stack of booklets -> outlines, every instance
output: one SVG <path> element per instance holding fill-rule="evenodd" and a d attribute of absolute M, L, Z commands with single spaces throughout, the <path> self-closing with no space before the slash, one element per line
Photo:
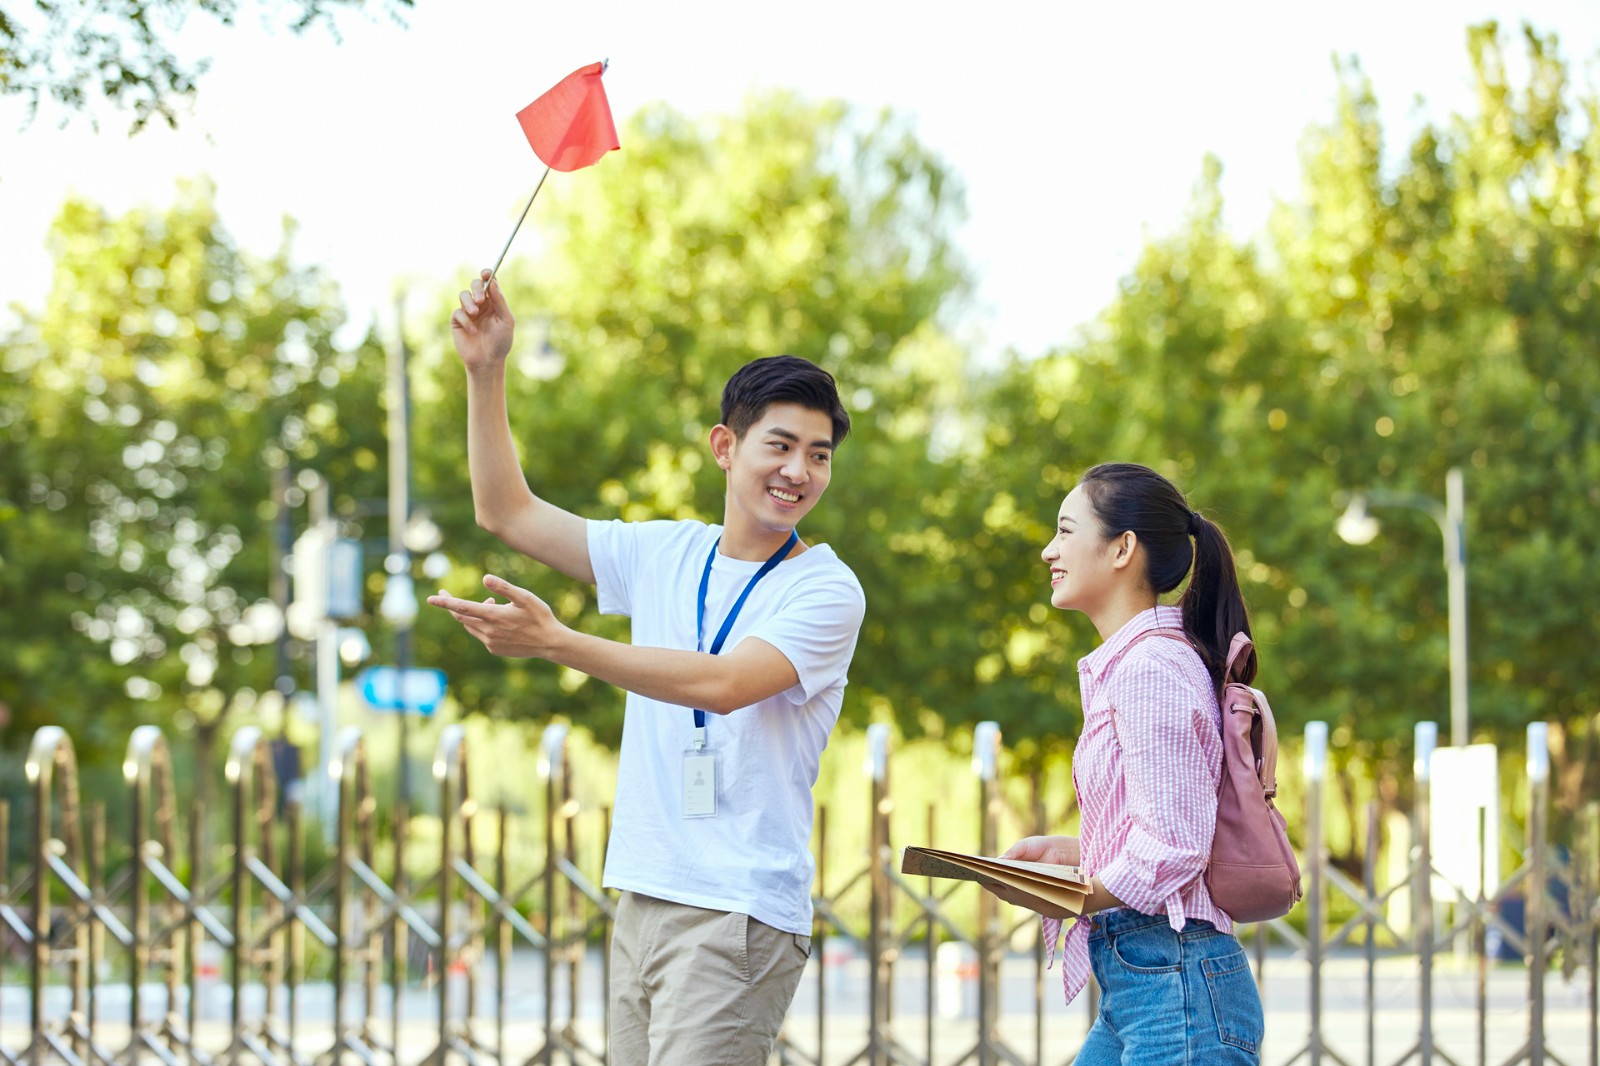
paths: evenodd
<path fill-rule="evenodd" d="M 1075 914 L 1081 913 L 1091 887 L 1079 867 L 979 856 L 909 845 L 902 853 L 901 873 L 910 875 L 949 878 L 973 881 L 988 887 L 1009 887 L 1044 903 L 1052 904 Z"/>

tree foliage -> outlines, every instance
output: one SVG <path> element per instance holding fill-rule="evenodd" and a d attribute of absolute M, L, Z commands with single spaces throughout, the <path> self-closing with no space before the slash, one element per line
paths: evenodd
<path fill-rule="evenodd" d="M 1376 486 L 1439 497 L 1450 466 L 1467 470 L 1472 715 L 1477 735 L 1515 743 L 1528 720 L 1555 720 L 1566 800 L 1594 791 L 1579 772 L 1600 706 L 1583 644 L 1600 626 L 1596 581 L 1583 549 L 1600 497 L 1600 247 L 1600 123 L 1595 96 L 1574 91 L 1551 39 L 1527 32 L 1528 81 L 1510 84 L 1496 27 L 1470 35 L 1477 105 L 1386 153 L 1370 87 L 1353 62 L 1340 66 L 1338 109 L 1304 140 L 1304 190 L 1254 243 L 1228 233 L 1214 161 L 1201 174 L 1186 224 L 1152 241 L 1093 329 L 1044 356 L 975 367 L 955 333 L 969 274 L 951 236 L 962 205 L 957 179 L 896 120 L 777 94 L 717 120 L 649 108 L 625 129 L 623 154 L 547 188 L 503 281 L 520 319 L 509 406 L 524 465 L 536 490 L 582 515 L 633 518 L 720 515 L 722 483 L 705 450 L 721 382 L 749 357 L 789 350 L 835 373 L 856 421 L 808 535 L 834 544 L 867 586 L 868 612 L 845 706 L 849 722 L 895 721 L 905 733 L 957 734 L 994 719 L 1025 758 L 1042 759 L 1078 732 L 1076 660 L 1095 643 L 1086 622 L 1050 610 L 1041 550 L 1062 496 L 1093 462 L 1134 459 L 1168 472 L 1233 538 L 1283 731 L 1325 718 L 1340 753 L 1401 760 L 1417 719 L 1447 720 L 1446 595 L 1438 531 L 1420 512 L 1385 510 L 1380 539 L 1359 549 L 1334 537 L 1341 492 Z M 23 728 L 53 719 L 120 741 L 132 720 L 177 713 L 267 681 L 260 650 L 229 642 L 230 625 L 265 592 L 271 469 L 285 463 L 327 474 L 347 533 L 373 541 L 388 535 L 365 502 L 384 494 L 380 346 L 336 351 L 337 299 L 316 273 L 240 255 L 197 190 L 171 211 L 112 218 L 73 202 L 57 222 L 58 279 L 48 305 L 7 342 L 0 406 L 0 591 L 7 656 L 0 692 Z M 443 292 L 414 320 L 415 500 L 443 527 L 459 593 L 490 570 L 536 589 L 573 625 L 621 637 L 620 621 L 596 617 L 592 594 L 509 553 L 474 526 L 466 483 L 463 378 L 444 326 L 454 297 Z M 606 741 L 616 738 L 622 700 L 612 689 L 545 664 L 497 661 L 436 611 L 418 619 L 416 662 L 445 668 L 463 710 L 516 718 L 568 717 Z"/>
<path fill-rule="evenodd" d="M 140 0 L 115 4 L 98 0 L 62 0 L 50 3 L 0 3 L 0 96 L 21 97 L 31 119 L 48 99 L 70 114 L 88 111 L 98 99 L 132 112 L 135 132 L 156 118 L 176 127 L 178 104 L 193 96 L 211 61 L 182 55 L 177 38 L 189 16 L 199 14 L 231 26 L 241 10 L 241 0 Z M 369 0 L 260 0 L 250 6 L 268 9 L 292 31 L 298 34 L 320 23 L 332 30 L 338 10 L 367 7 Z M 392 15 L 410 8 L 415 0 L 377 0 L 378 7 Z"/>
<path fill-rule="evenodd" d="M 1531 74 L 1524 88 L 1507 83 L 1499 31 L 1490 24 L 1470 33 L 1478 113 L 1422 129 L 1399 159 L 1386 159 L 1370 87 L 1353 63 L 1341 68 L 1338 114 L 1305 139 L 1303 198 L 1283 207 L 1261 246 L 1241 244 L 1224 231 L 1214 163 L 1200 182 L 1187 230 L 1152 243 L 1090 340 L 1036 361 L 1014 362 L 986 399 L 988 446 L 978 460 L 1039 524 L 1010 542 L 1018 554 L 1042 540 L 1058 497 L 1087 464 L 1111 458 L 1143 461 L 1170 474 L 1234 536 L 1263 654 L 1265 685 L 1287 690 L 1279 718 L 1288 730 L 1312 718 L 1332 721 L 1343 749 L 1393 759 L 1406 750 L 1415 720 L 1448 721 L 1446 596 L 1439 530 L 1419 511 L 1379 511 L 1385 532 L 1370 548 L 1348 547 L 1333 535 L 1342 492 L 1377 485 L 1442 499 L 1446 470 L 1466 469 L 1471 704 L 1475 733 L 1516 743 L 1527 721 L 1592 722 L 1600 706 L 1581 645 L 1600 622 L 1596 580 L 1581 551 L 1600 491 L 1595 400 L 1600 370 L 1599 130 L 1594 96 L 1573 97 L 1552 39 L 1525 33 Z M 1034 622 L 1016 610 L 1001 624 L 1020 633 Z"/>
<path fill-rule="evenodd" d="M 268 596 L 272 469 L 290 463 L 322 469 L 348 491 L 380 492 L 381 429 L 358 413 L 376 406 L 383 373 L 367 374 L 371 351 L 336 352 L 329 338 L 342 319 L 335 293 L 315 271 L 290 266 L 288 244 L 271 260 L 258 261 L 236 249 L 218 226 L 209 186 L 191 186 L 169 212 L 138 210 L 116 219 L 80 201 L 69 201 L 51 231 L 58 273 L 47 305 L 7 343 L 0 387 L 0 433 L 6 457 L 0 475 L 0 630 L 8 667 L 0 677 L 0 700 L 9 705 L 18 736 L 46 723 L 71 723 L 76 744 L 90 756 L 119 757 L 131 726 L 144 721 L 183 724 L 212 721 L 242 693 L 271 688 L 270 663 L 245 626 L 247 609 Z"/>

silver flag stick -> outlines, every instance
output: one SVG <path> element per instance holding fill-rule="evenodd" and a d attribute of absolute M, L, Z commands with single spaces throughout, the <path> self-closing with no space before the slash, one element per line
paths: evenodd
<path fill-rule="evenodd" d="M 547 166 L 526 206 L 507 241 L 489 276 L 484 282 L 484 288 L 486 292 L 489 285 L 494 279 L 505 257 L 514 238 L 550 172 L 551 168 Z"/>

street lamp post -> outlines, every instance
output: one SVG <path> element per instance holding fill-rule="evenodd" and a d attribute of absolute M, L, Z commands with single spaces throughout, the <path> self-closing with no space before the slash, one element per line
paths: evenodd
<path fill-rule="evenodd" d="M 308 497 L 310 526 L 293 544 L 293 599 L 284 613 L 289 632 L 301 640 L 315 641 L 316 713 L 320 738 L 318 768 L 313 796 L 322 818 L 326 838 L 331 841 L 336 822 L 334 805 L 338 796 L 329 783 L 337 723 L 337 688 L 338 684 L 337 619 L 352 614 L 359 563 L 341 548 L 331 509 L 329 483 L 320 473 L 302 469 L 298 481 Z"/>
<path fill-rule="evenodd" d="M 405 532 L 410 520 L 410 455 L 409 440 L 410 406 L 403 301 L 396 297 L 396 341 L 389 351 L 388 367 L 389 387 L 388 433 L 389 439 L 389 520 L 390 542 L 386 565 L 388 576 L 380 612 L 396 625 L 396 665 L 402 680 L 400 691 L 405 692 L 403 681 L 410 666 L 411 629 L 418 611 Z M 408 806 L 411 797 L 409 775 L 409 709 L 402 698 L 398 726 L 398 799 L 402 807 Z"/>
<path fill-rule="evenodd" d="M 410 404 L 403 303 L 396 298 L 396 338 L 388 353 L 388 382 L 389 490 L 387 500 L 389 539 L 385 565 L 387 576 L 378 614 L 395 627 L 395 665 L 399 675 L 397 797 L 400 805 L 407 808 L 412 797 L 409 760 L 411 707 L 407 701 L 406 677 L 411 667 L 413 626 L 420 610 L 412 572 L 414 556 L 423 555 L 423 572 L 430 578 L 442 577 L 449 563 L 438 551 L 443 535 L 424 508 L 413 511 L 410 489 Z"/>
<path fill-rule="evenodd" d="M 291 472 L 289 461 L 286 455 L 273 472 L 274 514 L 269 576 L 269 595 L 278 612 L 279 624 L 274 640 L 275 650 L 274 688 L 280 697 L 282 709 L 278 731 L 280 742 L 287 743 L 290 719 L 289 712 L 290 702 L 296 688 L 290 658 L 290 633 L 282 621 L 290 603 L 290 574 L 285 564 L 293 551 L 293 520 L 290 506 Z"/>
<path fill-rule="evenodd" d="M 1345 511 L 1338 520 L 1336 530 L 1340 538 L 1353 545 L 1369 544 L 1379 533 L 1379 522 L 1369 512 L 1369 507 L 1380 506 L 1407 507 L 1425 512 L 1436 522 L 1442 534 L 1447 578 L 1451 745 L 1461 746 L 1469 743 L 1468 684 L 1468 647 L 1466 601 L 1466 571 L 1464 482 L 1462 468 L 1454 467 L 1447 472 L 1445 503 L 1426 495 L 1372 490 L 1353 494 Z"/>

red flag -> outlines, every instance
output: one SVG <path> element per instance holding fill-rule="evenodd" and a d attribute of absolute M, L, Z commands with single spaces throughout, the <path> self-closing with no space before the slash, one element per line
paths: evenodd
<path fill-rule="evenodd" d="M 594 63 L 573 72 L 517 114 L 518 120 L 532 148 L 541 161 L 552 169 L 568 172 L 594 164 L 607 152 L 620 147 L 601 77 L 604 67 L 602 63 Z"/>

